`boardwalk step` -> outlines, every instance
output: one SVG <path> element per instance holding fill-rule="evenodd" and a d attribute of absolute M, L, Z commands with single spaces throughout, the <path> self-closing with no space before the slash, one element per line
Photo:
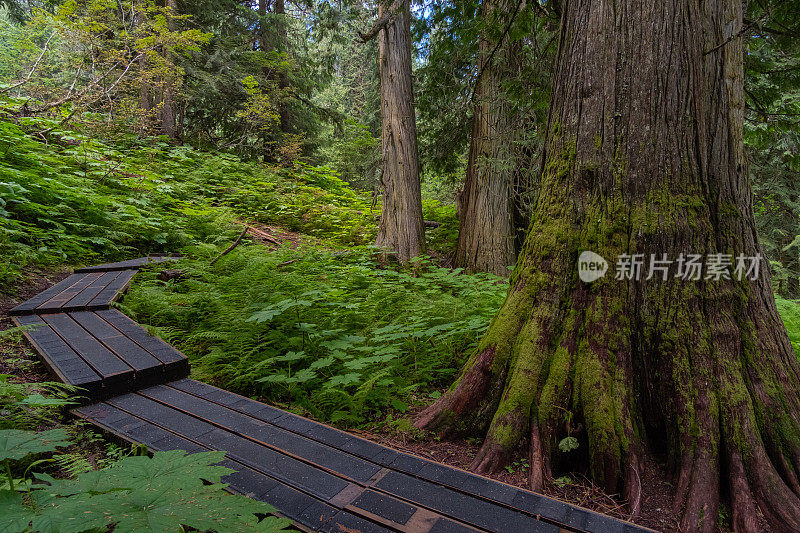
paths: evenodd
<path fill-rule="evenodd" d="M 152 254 L 152 255 L 144 257 L 123 261 L 102 264 L 80 268 L 75 270 L 76 273 L 97 272 L 125 270 L 138 270 L 145 266 L 156 263 L 176 260 L 180 258 L 180 255 L 162 255 Z"/>
<path fill-rule="evenodd" d="M 24 333 L 48 367 L 64 382 L 85 389 L 87 401 L 95 401 L 188 375 L 189 369 L 188 358 L 161 340 L 148 334 L 146 330 L 114 309 L 97 312 L 83 311 L 68 313 L 55 313 L 12 317 L 16 325 L 26 327 Z"/>
<path fill-rule="evenodd" d="M 107 308 L 127 287 L 136 271 L 113 271 L 111 272 L 91 272 L 72 275 L 49 289 L 12 309 L 9 314 L 18 316 L 28 314 L 54 313 L 78 310 L 91 310 Z"/>

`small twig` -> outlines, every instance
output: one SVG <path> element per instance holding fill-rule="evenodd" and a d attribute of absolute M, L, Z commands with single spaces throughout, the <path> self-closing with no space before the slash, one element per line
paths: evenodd
<path fill-rule="evenodd" d="M 293 260 L 288 260 L 278 264 L 276 267 L 276 268 L 280 268 L 296 262 L 299 260 L 297 259 L 291 259 Z"/>
<path fill-rule="evenodd" d="M 225 250 L 218 256 L 210 262 L 210 266 L 214 264 L 222 257 L 229 253 L 240 243 L 242 239 L 246 234 L 250 226 L 245 226 L 244 228 L 235 241 Z"/>

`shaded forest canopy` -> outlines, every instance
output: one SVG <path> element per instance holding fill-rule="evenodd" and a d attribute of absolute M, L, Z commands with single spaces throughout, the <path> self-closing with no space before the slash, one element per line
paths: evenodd
<path fill-rule="evenodd" d="M 635 520 L 642 511 L 642 475 L 652 462 L 675 490 L 671 518 L 647 524 L 679 531 L 800 529 L 800 365 L 800 1 L 666 2 L 661 10 L 637 1 L 588 2 L 477 0 L 367 2 L 199 0 L 0 0 L 0 291 L 11 300 L 39 272 L 160 252 L 184 252 L 172 275 L 153 270 L 140 275 L 120 307 L 190 356 L 195 374 L 212 383 L 331 423 L 430 443 L 447 438 L 482 444 L 463 465 L 484 473 L 525 471 L 525 484 L 536 490 L 553 490 L 580 474 L 600 486 Z M 659 254 L 720 254 L 762 257 L 761 274 L 744 282 L 699 276 L 696 285 L 665 271 L 664 282 L 613 276 L 616 256 L 641 253 L 645 265 Z M 578 253 L 598 251 L 612 266 L 606 277 L 590 284 L 577 276 Z M 4 337 L 9 355 L 22 348 L 18 332 Z M 22 418 L 8 428 L 37 429 L 36 422 Z M 13 470 L 24 481 L 27 464 Z"/>

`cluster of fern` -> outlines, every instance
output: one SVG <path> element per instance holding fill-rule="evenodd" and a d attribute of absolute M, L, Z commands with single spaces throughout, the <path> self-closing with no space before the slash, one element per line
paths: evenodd
<path fill-rule="evenodd" d="M 134 135 L 110 145 L 76 131 L 63 131 L 57 120 L 46 118 L 22 118 L 16 123 L 0 119 L 0 288 L 10 286 L 28 265 L 82 264 L 135 257 L 154 252 L 173 252 L 202 243 L 224 246 L 235 232 L 234 219 L 278 224 L 341 245 L 365 243 L 374 237 L 376 211 L 371 211 L 370 195 L 352 190 L 330 170 L 305 165 L 279 170 L 223 153 L 206 153 L 187 147 L 177 147 L 152 139 L 137 139 Z"/>
<path fill-rule="evenodd" d="M 198 377 L 247 395 L 258 396 L 304 410 L 319 419 L 357 425 L 394 410 L 405 411 L 414 395 L 426 397 L 451 383 L 463 357 L 478 340 L 505 296 L 507 282 L 490 274 L 467 275 L 459 270 L 442 269 L 420 260 L 411 270 L 378 267 L 375 248 L 359 247 L 337 252 L 320 247 L 283 248 L 272 252 L 260 245 L 240 246 L 211 266 L 212 250 L 194 249 L 194 258 L 175 265 L 184 271 L 185 279 L 164 283 L 153 273 L 141 273 L 124 302 L 125 310 L 140 322 L 154 326 L 155 332 L 188 354 Z"/>

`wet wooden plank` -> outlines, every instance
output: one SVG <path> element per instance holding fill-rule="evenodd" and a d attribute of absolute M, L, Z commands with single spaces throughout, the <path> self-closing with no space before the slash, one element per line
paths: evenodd
<path fill-rule="evenodd" d="M 101 276 L 101 273 L 87 273 L 81 275 L 75 282 L 36 307 L 35 313 L 60 312 L 63 305 L 78 294 Z"/>
<path fill-rule="evenodd" d="M 364 533 L 383 533 L 397 530 L 391 529 L 374 523 L 362 518 L 353 515 L 344 511 L 340 511 L 326 524 L 319 530 L 324 533 L 349 533 L 353 532 Z"/>
<path fill-rule="evenodd" d="M 600 515 L 595 520 L 590 512 L 553 499 L 447 466 L 395 451 L 307 419 L 282 411 L 201 382 L 186 379 L 168 384 L 169 386 L 249 414 L 255 418 L 275 425 L 338 449 L 424 480 L 472 494 L 510 506 L 517 507 L 529 514 L 542 516 L 549 520 L 582 530 L 591 519 L 599 523 L 605 520 L 611 521 L 602 528 L 610 531 L 623 526 L 624 522 Z M 517 502 L 525 502 L 524 507 Z"/>
<path fill-rule="evenodd" d="M 137 271 L 133 270 L 121 272 L 106 286 L 86 305 L 86 309 L 101 309 L 106 308 L 122 294 L 127 289 L 130 282 Z"/>
<path fill-rule="evenodd" d="M 405 525 L 417 511 L 417 507 L 387 495 L 370 490 L 365 490 L 348 506 L 359 509 L 400 525 Z"/>
<path fill-rule="evenodd" d="M 146 350 L 164 365 L 165 379 L 170 380 L 182 378 L 189 374 L 189 362 L 186 356 L 173 347 L 157 337 L 151 335 L 142 327 L 116 309 L 108 309 L 95 312 L 100 317 L 121 332 L 130 339 Z"/>
<path fill-rule="evenodd" d="M 121 274 L 117 271 L 103 273 L 89 285 L 78 293 L 71 299 L 61 306 L 62 311 L 87 309 L 91 301 L 116 278 Z"/>
<path fill-rule="evenodd" d="M 229 458 L 219 463 L 235 471 L 223 477 L 222 481 L 229 485 L 229 490 L 258 500 L 270 503 L 283 515 L 314 530 L 318 529 L 339 511 L 312 497 L 286 486 L 280 490 L 275 490 L 282 483 Z M 73 414 L 97 426 L 125 442 L 146 444 L 151 451 L 182 450 L 192 453 L 213 450 L 156 425 L 145 421 L 108 403 L 104 402 L 72 410 Z"/>
<path fill-rule="evenodd" d="M 288 431 L 229 408 L 167 386 L 155 386 L 138 392 L 142 395 L 172 406 L 203 420 L 227 428 L 238 434 L 255 440 L 272 448 L 303 459 L 324 468 L 360 482 L 367 482 L 380 470 L 379 466 L 311 439 Z"/>
<path fill-rule="evenodd" d="M 16 315 L 31 314 L 35 312 L 36 307 L 42 304 L 71 286 L 84 277 L 82 274 L 72 274 L 60 282 L 52 286 L 13 308 L 8 313 L 13 316 Z"/>
<path fill-rule="evenodd" d="M 449 488 L 392 470 L 376 483 L 375 487 L 388 493 L 476 527 L 498 533 L 510 531 L 525 531 L 533 533 L 558 533 L 560 528 L 556 526 L 536 519 L 536 518 L 467 494 L 461 493 Z"/>
<path fill-rule="evenodd" d="M 88 394 L 90 399 L 99 399 L 102 386 L 101 376 L 68 345 L 46 322 L 36 315 L 26 315 L 12 318 L 16 326 L 30 326 L 22 332 L 40 356 L 46 365 L 59 379 L 65 383 L 83 388 Z"/>
<path fill-rule="evenodd" d="M 164 366 L 162 362 L 99 316 L 94 312 L 88 311 L 70 312 L 69 316 L 79 324 L 90 334 L 127 364 L 134 369 L 135 387 L 146 387 L 164 381 Z"/>
<path fill-rule="evenodd" d="M 148 256 L 122 261 L 101 264 L 80 268 L 75 270 L 76 273 L 95 272 L 105 272 L 109 271 L 134 270 L 139 269 L 153 263 L 158 263 L 180 259 L 180 256 L 166 255 L 151 255 Z"/>
<path fill-rule="evenodd" d="M 127 411 L 145 420 L 168 428 L 201 444 L 226 451 L 233 459 L 296 488 L 310 493 L 322 499 L 328 500 L 347 486 L 347 481 L 314 466 L 245 438 L 228 430 L 222 429 L 202 420 L 138 394 L 130 394 L 108 400 L 111 404 Z"/>
<path fill-rule="evenodd" d="M 83 360 L 101 377 L 104 389 L 108 389 L 108 393 L 116 394 L 129 390 L 134 384 L 134 369 L 127 364 L 93 337 L 66 313 L 40 315 L 41 317 L 69 346 Z"/>

